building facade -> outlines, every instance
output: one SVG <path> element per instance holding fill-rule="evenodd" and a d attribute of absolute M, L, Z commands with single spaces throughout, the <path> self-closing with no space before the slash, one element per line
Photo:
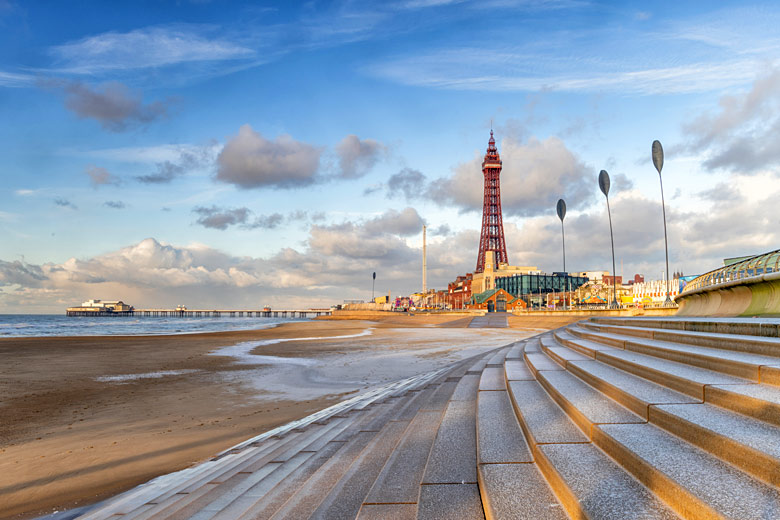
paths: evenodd
<path fill-rule="evenodd" d="M 529 304 L 538 305 L 548 301 L 547 294 L 552 293 L 572 293 L 588 282 L 588 278 L 560 273 L 546 274 L 538 273 L 517 274 L 496 279 L 496 286 L 515 296 L 519 297 Z"/>
<path fill-rule="evenodd" d="M 447 291 L 446 300 L 448 307 L 452 309 L 465 309 L 472 295 L 472 289 L 471 291 L 473 277 L 472 273 L 467 273 L 466 275 L 458 276 L 455 281 L 449 283 Z"/>
<path fill-rule="evenodd" d="M 665 280 L 654 280 L 646 282 L 634 284 L 632 288 L 631 296 L 634 304 L 642 304 L 646 305 L 651 304 L 663 304 L 666 299 L 666 293 L 667 289 Z M 680 286 L 680 279 L 676 278 L 669 281 L 669 296 L 673 299 L 679 294 Z"/>
<path fill-rule="evenodd" d="M 499 288 L 489 290 L 473 295 L 467 307 L 473 309 L 486 310 L 489 312 L 510 312 L 518 308 L 525 308 L 526 304 L 522 299 L 518 298 Z"/>

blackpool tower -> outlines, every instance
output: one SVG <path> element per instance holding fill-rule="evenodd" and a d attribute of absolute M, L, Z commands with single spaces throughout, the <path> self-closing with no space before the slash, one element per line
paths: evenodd
<path fill-rule="evenodd" d="M 503 227 L 500 191 L 500 175 L 502 164 L 491 129 L 488 147 L 482 165 L 482 169 L 484 177 L 484 192 L 482 225 L 479 250 L 476 268 L 476 272 L 484 272 L 485 258 L 486 251 L 495 251 L 495 264 L 508 263 Z"/>

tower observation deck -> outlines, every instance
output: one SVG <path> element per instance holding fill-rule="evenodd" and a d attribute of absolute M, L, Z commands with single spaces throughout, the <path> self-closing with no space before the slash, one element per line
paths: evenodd
<path fill-rule="evenodd" d="M 483 215 L 479 249 L 476 268 L 476 272 L 484 272 L 485 264 L 485 251 L 495 251 L 495 264 L 508 263 L 503 226 L 500 190 L 500 176 L 502 164 L 491 129 L 487 151 L 482 164 L 482 169 L 484 177 Z"/>

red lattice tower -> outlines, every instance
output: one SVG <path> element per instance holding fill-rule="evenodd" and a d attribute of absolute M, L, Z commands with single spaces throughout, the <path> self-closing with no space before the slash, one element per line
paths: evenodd
<path fill-rule="evenodd" d="M 500 175 L 502 164 L 495 142 L 492 129 L 486 154 L 482 164 L 482 169 L 484 177 L 484 192 L 482 225 L 479 250 L 476 268 L 476 272 L 484 272 L 486 251 L 495 251 L 495 264 L 508 263 L 503 227 L 500 191 Z"/>

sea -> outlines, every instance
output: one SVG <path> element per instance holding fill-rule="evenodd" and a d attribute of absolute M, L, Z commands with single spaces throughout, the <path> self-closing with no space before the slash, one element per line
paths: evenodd
<path fill-rule="evenodd" d="M 63 315 L 27 314 L 0 314 L 0 338 L 7 337 L 94 336 L 135 335 L 162 335 L 262 329 L 273 327 L 282 323 L 301 321 L 308 321 L 308 318 L 227 317 L 70 317 Z"/>

